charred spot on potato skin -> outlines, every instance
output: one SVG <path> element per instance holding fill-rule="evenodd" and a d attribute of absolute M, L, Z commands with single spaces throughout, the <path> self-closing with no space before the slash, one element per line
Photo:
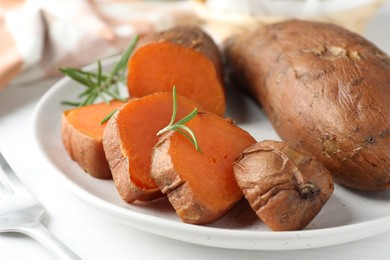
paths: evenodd
<path fill-rule="evenodd" d="M 288 222 L 289 216 L 288 218 L 288 213 L 286 212 L 284 213 L 283 213 L 280 219 L 280 223 L 284 223 Z"/>
<path fill-rule="evenodd" d="M 375 139 L 372 137 L 370 136 L 366 138 L 366 141 L 371 144 L 375 143 Z"/>
<path fill-rule="evenodd" d="M 335 70 L 335 68 L 333 64 L 331 63 L 326 66 L 327 67 L 324 66 L 321 70 L 317 71 L 310 71 L 304 70 L 306 71 L 300 71 L 294 68 L 293 67 L 294 70 L 296 79 L 303 83 L 303 84 L 307 84 L 313 82 L 334 72 Z"/>
<path fill-rule="evenodd" d="M 379 133 L 379 137 L 383 138 L 389 135 L 390 134 L 390 130 L 387 128 L 383 130 Z"/>
<path fill-rule="evenodd" d="M 322 142 L 323 150 L 326 154 L 328 156 L 332 155 L 332 154 L 337 152 L 340 151 L 338 147 L 336 142 L 332 140 L 328 139 L 327 139 Z"/>
<path fill-rule="evenodd" d="M 234 119 L 230 118 L 232 117 L 227 117 L 226 120 L 229 124 L 235 124 Z"/>
<path fill-rule="evenodd" d="M 365 79 L 361 78 L 353 78 L 355 79 L 351 80 L 350 85 L 352 86 L 356 86 L 360 85 L 363 81 Z"/>
<path fill-rule="evenodd" d="M 305 199 L 311 199 L 317 194 L 321 191 L 320 190 L 315 184 L 309 182 L 305 184 L 300 187 L 300 193 L 304 200 Z"/>
<path fill-rule="evenodd" d="M 282 54 L 282 52 L 279 52 L 277 56 L 276 54 L 275 62 L 277 63 L 280 62 Z"/>
<path fill-rule="evenodd" d="M 381 52 L 376 51 L 374 54 L 375 57 L 379 58 L 384 65 L 390 65 L 390 58 L 385 54 Z"/>
<path fill-rule="evenodd" d="M 351 159 L 355 160 L 359 155 L 363 148 L 364 147 L 358 147 L 354 149 L 351 156 Z"/>

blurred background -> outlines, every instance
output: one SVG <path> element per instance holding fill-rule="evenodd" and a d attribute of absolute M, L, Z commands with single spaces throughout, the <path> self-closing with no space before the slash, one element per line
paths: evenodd
<path fill-rule="evenodd" d="M 387 8 L 388 4 L 385 0 L 225 0 L 173 0 L 169 1 L 135 0 L 0 0 L 0 89 L 10 85 L 25 83 L 58 74 L 58 67 L 64 66 L 81 67 L 102 58 L 118 54 L 124 49 L 135 34 L 143 34 L 153 31 L 163 30 L 178 25 L 189 24 L 201 26 L 219 43 L 231 35 L 261 25 L 286 19 L 297 18 L 324 21 L 339 24 L 359 33 L 364 33 L 368 23 L 380 9 Z"/>

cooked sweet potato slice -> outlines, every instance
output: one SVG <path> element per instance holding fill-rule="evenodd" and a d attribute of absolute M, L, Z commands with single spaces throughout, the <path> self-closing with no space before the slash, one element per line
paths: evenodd
<path fill-rule="evenodd" d="M 103 150 L 102 139 L 103 133 L 106 123 L 102 124 L 100 123 L 109 113 L 122 106 L 125 102 L 117 101 L 113 101 L 109 103 L 103 103 L 80 107 L 64 111 L 62 115 L 62 141 L 64 146 L 71 158 L 79 164 L 87 173 L 96 178 L 105 179 L 111 178 L 111 172 Z"/>
<path fill-rule="evenodd" d="M 267 140 L 255 144 L 247 148 L 234 163 L 234 172 L 237 182 L 251 206 L 261 220 L 273 230 L 281 231 L 286 230 L 296 230 L 303 229 L 319 212 L 333 192 L 333 183 L 331 173 L 320 163 L 310 156 L 300 151 L 293 150 L 287 143 Z"/>
<path fill-rule="evenodd" d="M 237 184 L 233 174 L 233 163 L 236 157 L 247 147 L 255 143 L 255 139 L 248 133 L 234 124 L 231 120 L 227 120 L 210 113 L 200 113 L 186 124 L 194 133 L 201 149 L 202 153 L 196 151 L 193 144 L 180 133 L 171 131 L 162 136 L 153 150 L 151 174 L 163 193 L 167 194 L 168 198 L 175 209 L 177 214 L 183 222 L 198 224 L 207 224 L 219 218 L 224 214 L 242 197 L 242 193 Z"/>
<path fill-rule="evenodd" d="M 221 115 L 224 114 L 226 105 L 222 73 L 222 68 L 221 55 L 216 45 L 210 37 L 197 27 L 177 27 L 167 31 L 153 33 L 144 37 L 139 41 L 137 49 L 129 60 L 128 65 L 128 74 L 127 83 L 129 92 L 132 97 L 140 97 L 157 92 L 166 91 L 171 91 L 172 86 L 176 85 L 178 93 L 194 100 L 203 106 L 205 110 Z"/>
<path fill-rule="evenodd" d="M 150 175 L 151 152 L 153 147 L 158 142 L 157 132 L 163 128 L 169 123 L 172 113 L 172 93 L 156 93 L 140 98 L 132 99 L 115 114 L 110 120 L 104 133 L 103 142 L 104 148 L 111 170 L 116 187 L 121 197 L 126 201 L 130 203 L 136 200 L 149 200 L 162 196 L 155 182 Z M 197 107 L 200 108 L 199 104 L 183 96 L 177 95 L 177 117 L 180 118 L 188 114 Z"/>

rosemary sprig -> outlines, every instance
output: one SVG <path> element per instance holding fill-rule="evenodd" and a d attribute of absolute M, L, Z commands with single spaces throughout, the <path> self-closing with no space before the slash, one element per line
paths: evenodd
<path fill-rule="evenodd" d="M 76 106 L 83 106 L 93 104 L 99 96 L 106 103 L 113 99 L 124 101 L 127 99 L 121 96 L 120 96 L 118 83 L 124 81 L 125 77 L 125 71 L 128 59 L 134 50 L 139 38 L 137 34 L 132 40 L 129 45 L 123 53 L 119 61 L 115 63 L 109 73 L 104 73 L 102 70 L 102 66 L 100 60 L 97 61 L 97 72 L 84 71 L 84 70 L 75 68 L 63 67 L 59 68 L 59 71 L 86 87 L 86 88 L 78 97 L 81 101 L 63 101 L 62 104 Z"/>
<path fill-rule="evenodd" d="M 172 94 L 173 98 L 173 111 L 171 119 L 169 124 L 158 132 L 157 135 L 158 136 L 171 130 L 175 131 L 185 136 L 188 140 L 192 142 L 198 152 L 202 153 L 202 152 L 198 144 L 197 138 L 196 137 L 193 131 L 188 127 L 184 125 L 186 123 L 194 118 L 198 113 L 198 109 L 196 108 L 189 114 L 180 120 L 178 122 L 174 123 L 176 118 L 177 112 L 177 103 L 176 90 L 176 86 L 173 86 Z"/>

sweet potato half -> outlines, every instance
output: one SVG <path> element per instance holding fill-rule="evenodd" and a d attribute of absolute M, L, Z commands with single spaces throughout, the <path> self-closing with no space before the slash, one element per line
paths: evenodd
<path fill-rule="evenodd" d="M 319 162 L 313 157 L 304 152 L 292 149 L 291 146 L 284 142 L 266 140 L 257 143 L 247 148 L 234 163 L 234 173 L 238 184 L 252 208 L 263 222 L 273 230 L 278 231 L 295 230 L 304 229 L 320 211 L 333 192 L 334 188 L 331 173 Z"/>
<path fill-rule="evenodd" d="M 248 133 L 237 126 L 231 121 L 210 113 L 200 113 L 185 125 L 194 132 L 202 152 L 196 151 L 193 144 L 181 134 L 176 132 L 168 132 L 160 138 L 153 151 L 151 174 L 163 193 L 167 195 L 177 214 L 183 222 L 195 224 L 207 224 L 217 219 L 227 212 L 242 197 L 242 193 L 238 186 L 233 174 L 233 163 L 236 157 L 247 147 L 255 142 L 254 138 Z"/>
<path fill-rule="evenodd" d="M 285 141 L 316 156 L 332 173 L 336 182 L 351 188 L 369 191 L 380 191 L 390 186 L 390 58 L 373 44 L 361 36 L 335 25 L 306 21 L 292 20 L 274 24 L 260 28 L 250 33 L 232 38 L 226 42 L 224 50 L 230 77 L 237 85 L 248 89 L 255 99 L 260 102 L 278 134 Z"/>
<path fill-rule="evenodd" d="M 116 187 L 121 197 L 126 201 L 130 203 L 139 200 L 147 201 L 161 196 L 160 191 L 150 174 L 151 153 L 152 149 L 158 140 L 157 132 L 166 126 L 170 121 L 173 109 L 172 106 L 172 93 L 156 93 L 140 98 L 135 98 L 131 100 L 118 111 L 110 120 L 104 132 L 103 139 L 103 145 Z M 190 113 L 195 108 L 202 109 L 199 104 L 183 96 L 177 95 L 177 118 L 179 119 Z"/>
<path fill-rule="evenodd" d="M 194 100 L 203 106 L 205 110 L 221 115 L 224 114 L 226 105 L 222 69 L 221 54 L 218 48 L 210 36 L 197 27 L 187 26 L 181 26 L 166 31 L 153 33 L 147 35 L 141 38 L 134 53 L 128 63 L 128 74 L 127 83 L 129 92 L 132 97 L 140 97 L 151 94 L 156 92 L 171 91 L 173 85 L 177 86 L 177 93 L 188 97 Z"/>
<path fill-rule="evenodd" d="M 124 102 L 118 101 L 112 101 L 109 103 L 103 103 L 90 105 L 76 108 L 64 111 L 62 115 L 62 141 L 66 150 L 72 159 L 77 162 L 84 171 L 97 178 L 104 179 L 112 178 L 110 169 L 104 153 L 102 141 L 103 133 L 107 123 L 101 124 L 100 122 L 109 114 L 116 109 L 124 105 Z"/>

